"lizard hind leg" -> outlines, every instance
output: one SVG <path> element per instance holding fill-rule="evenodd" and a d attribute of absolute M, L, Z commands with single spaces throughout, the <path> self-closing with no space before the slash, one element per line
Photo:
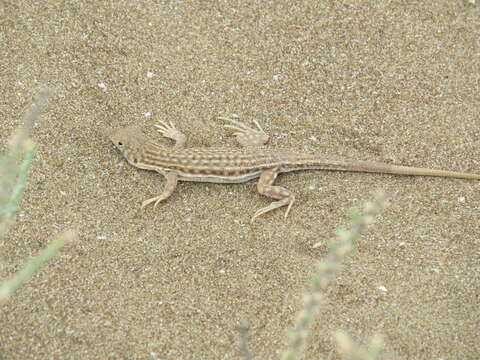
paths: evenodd
<path fill-rule="evenodd" d="M 255 120 L 253 121 L 257 128 L 258 129 L 254 129 L 243 123 L 237 120 L 229 118 L 223 117 L 218 117 L 218 119 L 230 122 L 231 124 L 224 125 L 224 127 L 231 129 L 235 131 L 233 135 L 236 136 L 237 140 L 243 147 L 252 148 L 260 147 L 264 145 L 269 141 L 269 137 L 260 126 L 259 122 Z"/>
<path fill-rule="evenodd" d="M 282 187 L 272 185 L 274 181 L 278 174 L 278 169 L 274 168 L 265 171 L 261 174 L 260 179 L 257 185 L 258 192 L 263 195 L 278 200 L 273 202 L 269 205 L 256 211 L 251 220 L 252 222 L 259 216 L 276 209 L 288 205 L 287 209 L 285 213 L 285 218 L 287 217 L 293 204 L 295 200 L 295 196 L 288 190 Z"/>

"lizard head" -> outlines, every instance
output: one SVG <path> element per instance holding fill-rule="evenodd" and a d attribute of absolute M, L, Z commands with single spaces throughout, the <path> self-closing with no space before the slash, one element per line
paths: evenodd
<path fill-rule="evenodd" d="M 115 129 L 109 132 L 109 137 L 112 142 L 117 149 L 124 155 L 129 162 L 135 162 L 137 154 L 140 154 L 141 147 L 147 142 L 147 137 L 142 133 L 140 129 L 133 125 L 117 129 Z"/>

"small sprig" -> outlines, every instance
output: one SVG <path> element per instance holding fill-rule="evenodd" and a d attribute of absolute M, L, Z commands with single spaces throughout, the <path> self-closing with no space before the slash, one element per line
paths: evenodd
<path fill-rule="evenodd" d="M 342 229 L 338 230 L 336 239 L 328 243 L 329 251 L 325 259 L 319 262 L 315 273 L 311 281 L 309 290 L 304 296 L 304 304 L 303 308 L 298 315 L 293 328 L 289 333 L 290 340 L 288 348 L 283 355 L 283 360 L 293 360 L 298 359 L 303 351 L 306 340 L 310 332 L 310 327 L 316 316 L 323 301 L 326 288 L 331 283 L 341 270 L 341 265 L 346 255 L 351 252 L 354 242 L 359 238 L 360 234 L 366 227 L 374 222 L 375 217 L 387 206 L 388 198 L 385 192 L 378 192 L 373 201 L 365 204 L 362 212 L 353 209 L 350 216 L 351 220 L 350 230 Z M 365 358 L 364 359 L 374 359 L 371 357 Z"/>

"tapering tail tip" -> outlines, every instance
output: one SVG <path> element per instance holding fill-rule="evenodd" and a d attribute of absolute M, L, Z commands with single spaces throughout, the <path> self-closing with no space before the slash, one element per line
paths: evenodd
<path fill-rule="evenodd" d="M 452 178 L 465 179 L 476 180 L 480 180 L 480 174 L 460 172 L 424 168 L 410 167 L 404 166 L 390 165 L 386 172 L 392 174 L 405 175 L 418 176 L 441 177 Z"/>

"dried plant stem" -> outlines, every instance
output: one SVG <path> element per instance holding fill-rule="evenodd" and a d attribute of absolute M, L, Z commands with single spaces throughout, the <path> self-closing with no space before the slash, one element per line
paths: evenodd
<path fill-rule="evenodd" d="M 319 262 L 308 292 L 304 297 L 304 306 L 297 318 L 294 327 L 290 332 L 290 339 L 289 346 L 283 355 L 283 360 L 291 360 L 298 359 L 303 351 L 305 343 L 310 331 L 310 327 L 319 309 L 324 297 L 324 292 L 327 287 L 340 271 L 343 258 L 352 250 L 354 241 L 357 240 L 360 234 L 369 224 L 373 223 L 375 217 L 387 204 L 387 198 L 386 193 L 382 192 L 377 194 L 373 202 L 369 202 L 365 204 L 362 215 L 359 211 L 352 211 L 351 218 L 351 225 L 350 230 L 338 230 L 336 241 L 329 242 L 329 252 L 324 260 Z"/>
<path fill-rule="evenodd" d="M 250 350 L 248 344 L 248 334 L 250 327 L 250 325 L 248 321 L 244 320 L 245 321 L 241 321 L 239 325 L 237 327 L 238 332 L 239 330 L 240 338 L 240 348 L 241 354 L 244 360 L 251 360 L 253 359 L 253 355 Z"/>
<path fill-rule="evenodd" d="M 0 239 L 4 237 L 7 231 L 14 221 L 25 187 L 28 172 L 35 153 L 35 145 L 29 137 L 35 121 L 39 118 L 41 108 L 45 103 L 49 94 L 48 90 L 44 89 L 39 92 L 34 104 L 27 111 L 25 115 L 23 124 L 13 135 L 10 140 L 8 153 L 0 157 Z M 77 235 L 72 231 L 67 231 L 54 240 L 10 279 L 0 284 L 0 304 L 2 304 L 10 298 L 20 286 L 30 279 L 42 265 L 58 253 L 59 250 L 68 242 L 72 241 Z"/>
<path fill-rule="evenodd" d="M 44 89 L 39 92 L 34 103 L 26 112 L 22 126 L 14 133 L 10 140 L 8 153 L 0 157 L 0 239 L 4 236 L 7 230 L 13 222 L 19 206 L 25 185 L 28 172 L 35 153 L 35 145 L 29 137 L 35 121 L 39 118 L 41 108 L 45 103 L 49 95 L 48 90 Z"/>
<path fill-rule="evenodd" d="M 18 288 L 32 277 L 42 265 L 56 255 L 61 248 L 67 243 L 75 240 L 76 236 L 74 231 L 69 230 L 65 232 L 51 242 L 46 248 L 42 249 L 38 255 L 30 260 L 28 263 L 9 280 L 3 282 L 0 286 L 0 304 L 2 304 L 12 296 Z"/>

